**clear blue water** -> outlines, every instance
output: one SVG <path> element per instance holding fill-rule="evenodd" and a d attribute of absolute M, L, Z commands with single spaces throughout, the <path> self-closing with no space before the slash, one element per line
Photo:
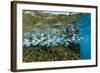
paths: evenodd
<path fill-rule="evenodd" d="M 89 13 L 86 15 L 82 15 L 84 16 L 79 17 L 76 23 L 79 25 L 80 29 L 79 28 L 80 34 L 80 40 L 81 50 L 80 48 L 81 59 L 91 59 L 91 14 Z"/>

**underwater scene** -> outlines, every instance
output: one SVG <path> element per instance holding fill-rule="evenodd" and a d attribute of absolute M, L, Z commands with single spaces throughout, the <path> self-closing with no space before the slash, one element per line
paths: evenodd
<path fill-rule="evenodd" d="M 23 10 L 23 29 L 23 62 L 34 62 L 51 61 L 59 61 L 76 60 L 80 60 L 91 59 L 91 14 L 89 13 L 76 12 L 58 11 L 54 11 L 36 10 Z"/>

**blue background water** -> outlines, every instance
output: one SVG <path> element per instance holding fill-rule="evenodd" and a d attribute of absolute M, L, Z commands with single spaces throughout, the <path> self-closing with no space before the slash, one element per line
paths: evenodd
<path fill-rule="evenodd" d="M 90 59 L 91 57 L 91 14 L 89 13 L 87 14 L 82 16 L 78 18 L 77 22 L 75 22 L 79 25 L 80 29 L 79 28 L 80 34 L 80 40 L 81 50 L 80 48 L 81 59 Z"/>

